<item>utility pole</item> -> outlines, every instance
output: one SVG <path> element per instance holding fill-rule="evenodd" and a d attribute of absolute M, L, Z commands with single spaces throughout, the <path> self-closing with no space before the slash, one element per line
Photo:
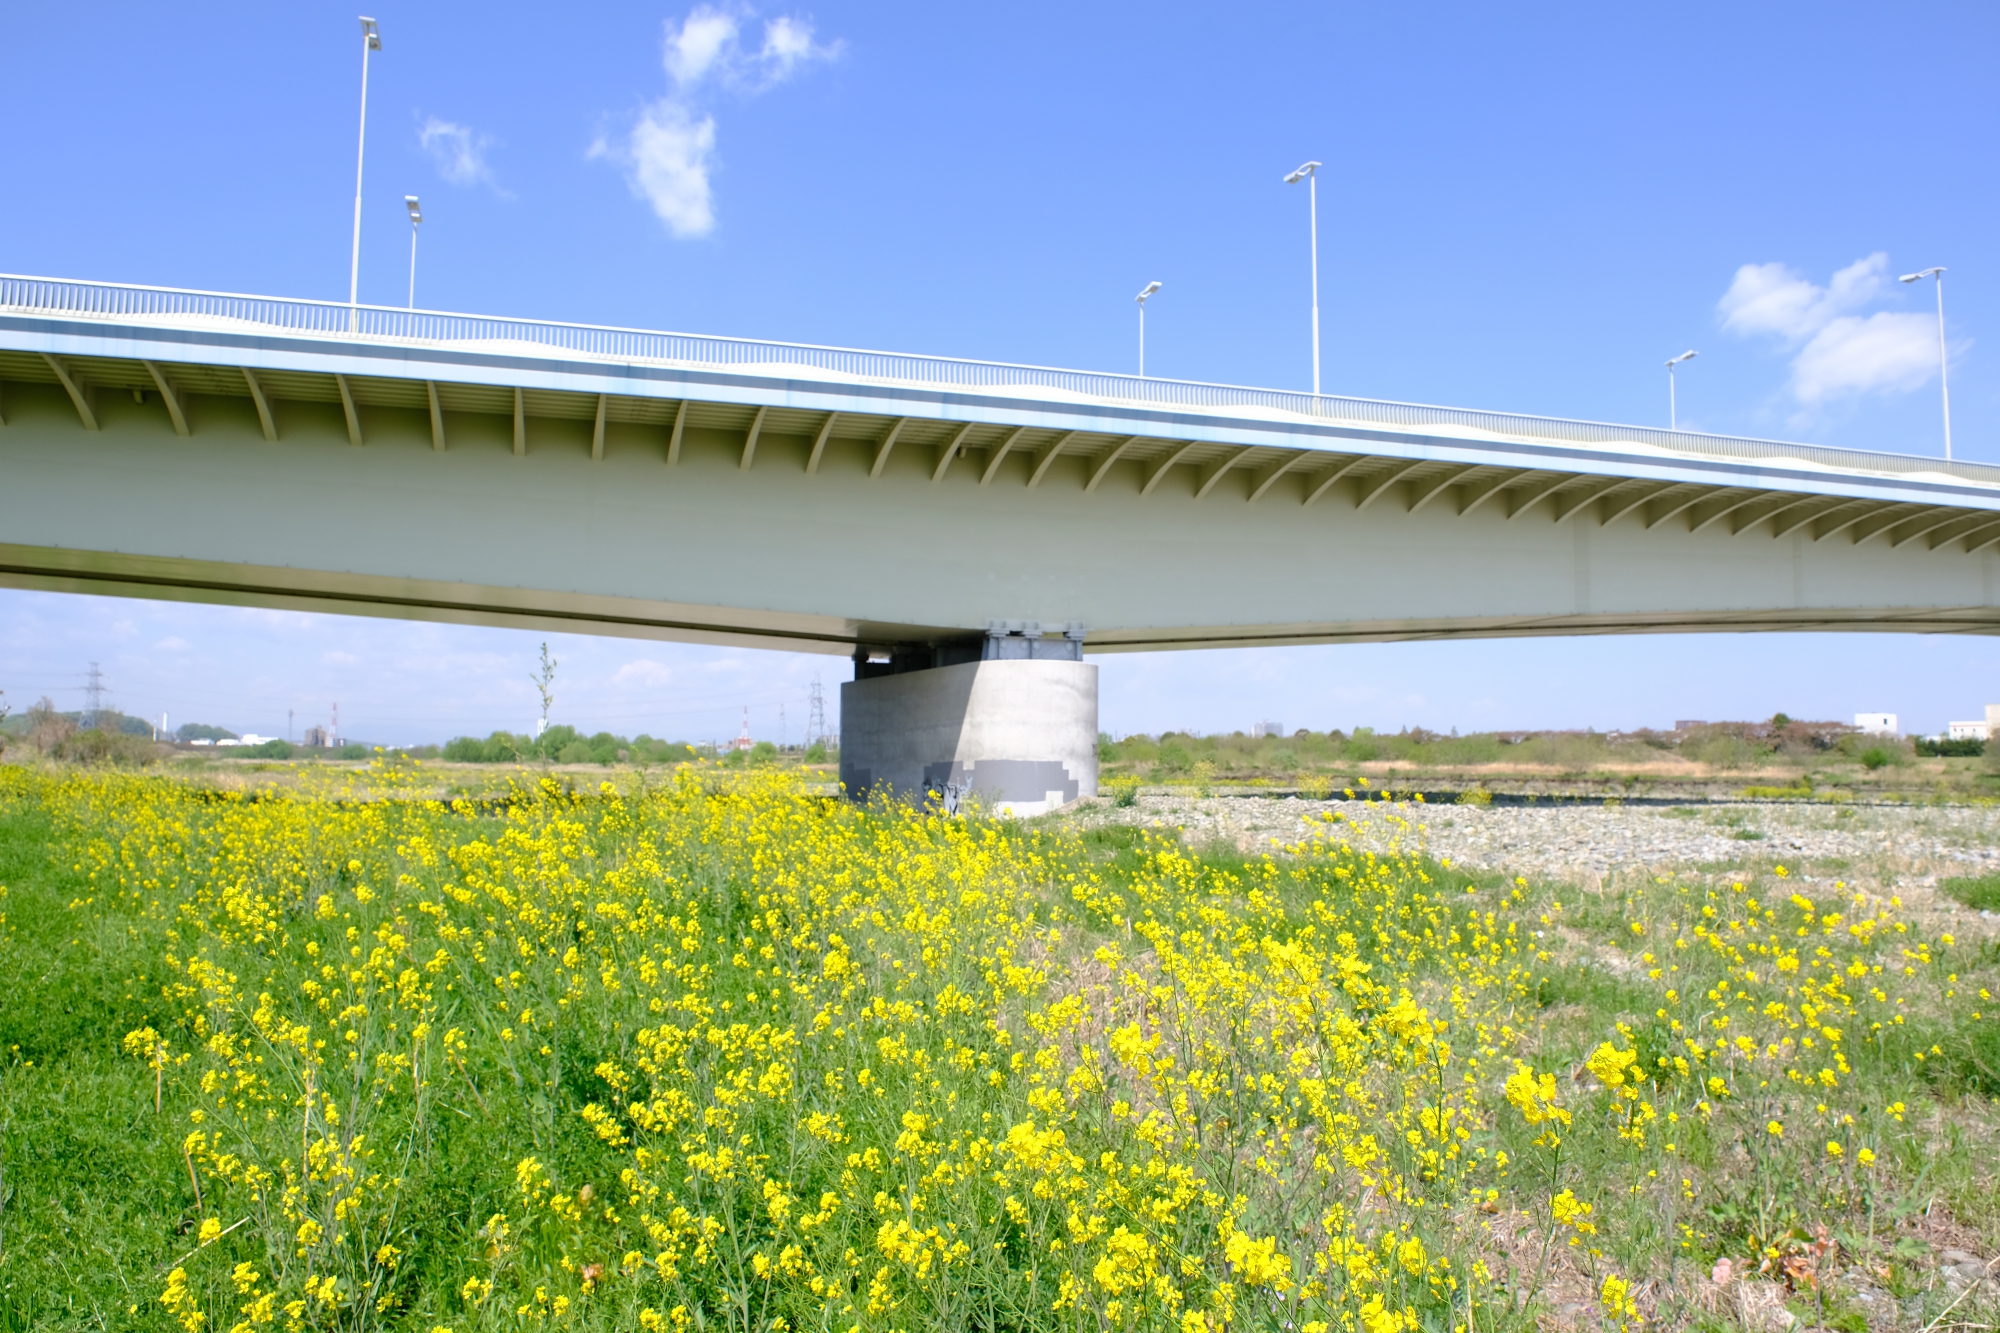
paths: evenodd
<path fill-rule="evenodd" d="M 294 724 L 294 709 L 288 709 L 287 716 L 288 720 L 287 733 L 287 738 L 288 743 L 293 740 Z"/>
<path fill-rule="evenodd" d="M 785 704 L 781 701 L 779 706 L 780 718 L 780 734 L 779 749 L 781 753 L 785 750 L 788 732 Z"/>

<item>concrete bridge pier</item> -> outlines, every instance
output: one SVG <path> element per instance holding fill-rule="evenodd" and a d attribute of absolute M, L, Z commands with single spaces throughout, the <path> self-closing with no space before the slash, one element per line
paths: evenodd
<path fill-rule="evenodd" d="M 916 802 L 936 798 L 950 810 L 969 797 L 990 811 L 1025 816 L 1047 813 L 1097 792 L 1097 666 L 1082 662 L 1083 626 L 1074 623 L 1049 636 L 1038 621 L 993 621 L 984 638 L 868 649 L 855 653 L 856 678 L 842 685 L 840 774 L 850 799 L 865 800 L 880 792 Z"/>

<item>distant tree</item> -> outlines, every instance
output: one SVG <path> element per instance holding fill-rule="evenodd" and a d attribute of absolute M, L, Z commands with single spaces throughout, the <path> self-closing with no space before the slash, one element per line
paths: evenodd
<path fill-rule="evenodd" d="M 583 739 L 573 727 L 566 724 L 559 724 L 545 729 L 535 745 L 535 754 L 544 759 L 559 759 L 561 752 L 572 743 Z"/>
<path fill-rule="evenodd" d="M 828 760 L 828 752 L 823 741 L 816 740 L 804 753 L 804 762 L 810 764 L 825 764 Z"/>
<path fill-rule="evenodd" d="M 30 709 L 27 714 L 29 740 L 40 753 L 48 754 L 77 730 L 75 723 L 58 712 L 52 700 L 43 695 Z"/>
<path fill-rule="evenodd" d="M 749 753 L 749 761 L 754 764 L 762 765 L 771 763 L 776 759 L 778 752 L 776 745 L 768 741 L 759 741 L 754 744 Z"/>
<path fill-rule="evenodd" d="M 210 740 L 237 739 L 238 734 L 223 728 L 207 724 L 189 723 L 181 726 L 174 733 L 175 737 L 184 742 L 200 739 Z"/>

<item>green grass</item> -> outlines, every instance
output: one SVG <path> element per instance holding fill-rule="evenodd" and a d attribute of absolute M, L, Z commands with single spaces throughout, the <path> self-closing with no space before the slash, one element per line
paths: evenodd
<path fill-rule="evenodd" d="M 1984 911 L 2000 911 L 2000 874 L 1975 877 L 1954 877 L 1941 880 L 1938 886 L 1941 891 L 1971 909 Z"/>

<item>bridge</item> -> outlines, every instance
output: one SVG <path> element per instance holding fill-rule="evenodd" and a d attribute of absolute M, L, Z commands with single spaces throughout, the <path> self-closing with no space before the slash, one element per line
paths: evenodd
<path fill-rule="evenodd" d="M 1058 773 L 1026 737 L 1095 725 L 1095 675 L 1081 651 L 1539 634 L 1828 629 L 1991 633 L 2000 630 L 2000 468 L 1905 455 L 1350 398 L 840 348 L 89 282 L 0 275 L 0 585 L 838 652 L 857 660 L 842 706 L 852 786 L 975 788 L 975 763 L 1044 765 L 1005 779 L 1023 810 L 1096 785 L 1073 735 Z M 999 729 L 946 761 L 938 748 L 991 722 Z"/>

